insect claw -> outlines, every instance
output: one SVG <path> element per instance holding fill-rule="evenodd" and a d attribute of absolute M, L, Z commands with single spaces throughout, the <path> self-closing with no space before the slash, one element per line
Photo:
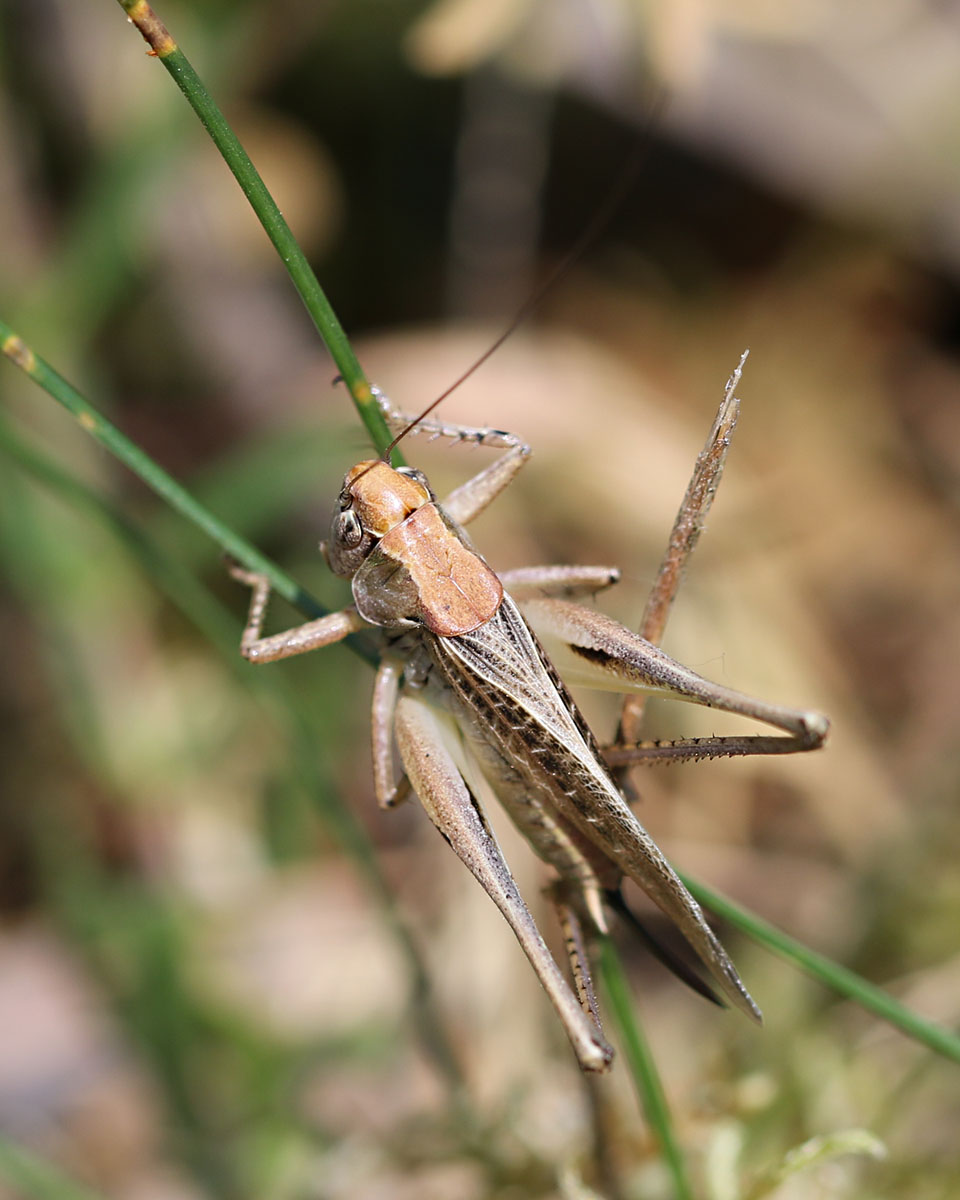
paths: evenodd
<path fill-rule="evenodd" d="M 400 779 L 392 792 L 385 797 L 381 803 L 381 807 L 386 810 L 391 810 L 400 806 L 411 798 L 412 792 L 411 786 L 408 777 L 404 774 Z"/>
<path fill-rule="evenodd" d="M 823 744 L 828 734 L 830 727 L 830 719 L 819 713 L 811 711 L 802 714 L 801 723 L 805 731 L 804 742 L 811 748 L 816 748 Z"/>
<path fill-rule="evenodd" d="M 609 934 L 609 925 L 604 911 L 600 894 L 595 887 L 585 889 L 584 900 L 587 911 L 599 932 L 604 935 Z"/>
<path fill-rule="evenodd" d="M 260 572 L 250 570 L 234 557 L 228 554 L 224 554 L 222 559 L 230 577 L 243 585 L 255 590 L 264 588 L 262 602 L 265 603 L 265 597 L 269 594 L 270 584 L 267 576 Z"/>
<path fill-rule="evenodd" d="M 221 560 L 228 574 L 237 581 L 248 586 L 254 586 L 259 580 L 260 576 L 249 570 L 234 556 L 228 552 L 224 552 L 221 556 Z"/>

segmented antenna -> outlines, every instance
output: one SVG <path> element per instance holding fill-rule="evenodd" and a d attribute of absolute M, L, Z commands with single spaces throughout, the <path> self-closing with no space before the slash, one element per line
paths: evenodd
<path fill-rule="evenodd" d="M 632 188 L 649 146 L 649 132 L 665 103 L 665 95 L 661 94 L 649 110 L 647 125 L 641 141 L 636 147 L 605 198 L 572 246 L 517 311 L 502 333 L 462 374 L 404 428 L 387 447 L 381 456 L 383 461 L 389 464 L 391 451 L 432 412 L 484 364 L 528 317 L 536 310 L 550 291 L 600 236 Z"/>

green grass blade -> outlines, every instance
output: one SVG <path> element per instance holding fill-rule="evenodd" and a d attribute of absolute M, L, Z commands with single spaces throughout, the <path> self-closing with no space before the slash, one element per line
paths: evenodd
<path fill-rule="evenodd" d="M 28 1200 L 102 1200 L 102 1196 L 76 1182 L 45 1160 L 21 1148 L 5 1138 L 0 1138 L 0 1178 L 14 1190 L 14 1194 Z"/>
<path fill-rule="evenodd" d="M 0 350 L 74 416 L 82 428 L 106 448 L 174 509 L 211 538 L 224 551 L 252 570 L 267 575 L 275 591 L 310 618 L 323 616 L 326 610 L 315 598 L 270 560 L 202 505 L 181 485 L 87 401 L 80 392 L 22 341 L 7 324 L 0 319 Z M 372 663 L 375 658 L 359 639 L 350 641 L 353 649 Z"/>
<path fill-rule="evenodd" d="M 881 989 L 871 984 L 858 974 L 811 949 L 763 919 L 687 876 L 680 875 L 687 887 L 700 903 L 752 938 L 765 948 L 778 955 L 843 996 L 848 998 L 939 1054 L 960 1063 L 960 1037 L 948 1030 L 921 1017 Z"/>
<path fill-rule="evenodd" d="M 274 200 L 236 135 L 193 67 L 149 4 L 142 0 L 119 0 L 120 4 L 179 88 L 197 115 L 232 172 L 277 251 L 335 363 L 378 452 L 382 453 L 392 439 L 365 375 L 344 331 L 307 260 Z M 398 466 L 403 460 L 395 451 L 391 459 Z"/>
<path fill-rule="evenodd" d="M 659 1143 L 665 1164 L 670 1175 L 676 1200 L 692 1200 L 693 1195 L 683 1155 L 675 1135 L 672 1118 L 652 1053 L 638 1020 L 636 1006 L 616 946 L 608 936 L 598 939 L 600 976 L 606 993 L 611 1014 L 619 1033 L 619 1041 L 647 1120 Z"/>

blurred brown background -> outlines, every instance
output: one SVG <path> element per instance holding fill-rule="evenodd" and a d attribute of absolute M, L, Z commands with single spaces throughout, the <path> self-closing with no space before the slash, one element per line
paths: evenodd
<path fill-rule="evenodd" d="M 742 0 L 445 0 L 168 2 L 158 11 L 217 97 L 302 241 L 370 376 L 406 408 L 423 407 L 489 343 L 586 224 L 634 154 L 638 179 L 601 236 L 496 357 L 444 406 L 447 417 L 520 431 L 537 453 L 519 481 L 477 525 L 476 540 L 496 568 L 538 562 L 618 562 L 625 579 L 602 607 L 635 624 L 683 489 L 731 368 L 749 345 L 741 422 L 715 509 L 668 631 L 666 649 L 719 682 L 833 717 L 829 748 L 794 760 L 715 763 L 649 772 L 639 814 L 673 859 L 946 1025 L 958 1022 L 960 368 L 960 17 L 956 5 L 897 0 L 761 5 Z M 250 1196 L 377 1200 L 670 1195 L 623 1070 L 588 1094 L 555 1019 L 506 927 L 414 805 L 381 815 L 372 800 L 366 728 L 371 672 L 342 647 L 256 673 L 235 658 L 246 597 L 224 578 L 216 550 L 119 467 L 9 364 L 1 371 L 0 620 L 0 1129 L 108 1196 L 139 1200 Z M 340 477 L 367 448 L 328 358 L 260 228 L 182 98 L 113 2 L 7 0 L 0 10 L 0 297 L 4 318 L 168 470 L 332 606 L 346 597 L 315 553 Z M 624 938 L 637 996 L 702 1197 L 954 1197 L 960 1168 L 958 1071 L 736 937 L 732 952 L 768 1020 L 763 1034 L 689 994 Z M 785 1153 L 808 1138 L 865 1128 L 888 1147 L 884 1162 L 851 1156 L 775 1183 Z M 484 452 L 411 442 L 409 454 L 442 491 L 479 468 Z M 653 734 L 724 732 L 721 717 L 652 704 Z M 522 889 L 540 913 L 541 868 L 498 823 Z M 468 1085 L 460 1104 L 450 1074 L 423 1027 L 440 1031 Z M 615 709 L 587 697 L 588 713 L 604 734 Z M 416 959 L 425 963 L 429 1000 L 414 987 Z"/>

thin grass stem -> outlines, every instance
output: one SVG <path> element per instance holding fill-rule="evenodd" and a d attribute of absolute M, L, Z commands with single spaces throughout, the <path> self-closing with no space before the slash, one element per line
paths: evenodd
<path fill-rule="evenodd" d="M 631 991 L 618 953 L 612 940 L 605 936 L 598 940 L 600 974 L 608 1000 L 609 1009 L 619 1033 L 619 1041 L 645 1116 L 660 1146 L 664 1161 L 671 1178 L 675 1200 L 692 1200 L 693 1194 L 684 1158 L 674 1131 L 673 1121 L 653 1055 L 637 1016 L 637 1006 Z"/>
<path fill-rule="evenodd" d="M 274 590 L 300 611 L 311 618 L 324 615 L 326 610 L 313 596 L 274 563 L 202 505 L 180 484 L 86 400 L 78 390 L 29 347 L 5 322 L 0 319 L 0 350 L 74 416 L 82 428 L 116 457 L 173 508 L 213 540 L 225 552 L 250 569 L 268 577 Z M 369 662 L 374 663 L 376 658 L 360 639 L 353 639 L 350 646 Z"/>
<path fill-rule="evenodd" d="M 378 452 L 382 454 L 392 439 L 370 385 L 343 329 L 305 256 L 273 198 L 236 135 L 195 70 L 150 5 L 143 0 L 118 0 L 121 6 L 150 46 L 150 53 L 161 62 L 195 112 L 233 174 L 278 253 L 319 333 L 330 353 Z M 393 452 L 390 460 L 399 466 L 403 460 L 398 452 Z"/>
<path fill-rule="evenodd" d="M 682 881 L 700 903 L 746 934 L 766 949 L 778 955 L 841 995 L 850 999 L 937 1053 L 960 1064 L 960 1037 L 949 1030 L 921 1017 L 881 989 L 871 984 L 858 974 L 811 949 L 765 920 L 688 876 L 681 874 Z"/>

